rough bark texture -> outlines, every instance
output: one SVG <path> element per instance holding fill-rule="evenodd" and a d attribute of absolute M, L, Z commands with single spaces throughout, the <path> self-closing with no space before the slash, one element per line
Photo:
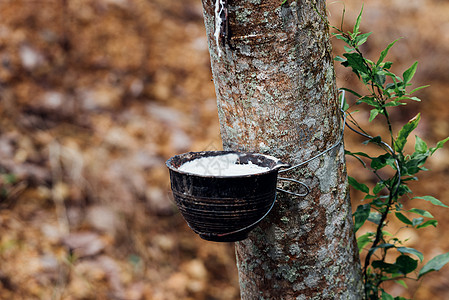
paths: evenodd
<path fill-rule="evenodd" d="M 325 1 L 288 1 L 281 6 L 281 0 L 228 0 L 228 14 L 229 28 L 227 40 L 216 39 L 214 35 L 215 28 L 216 0 L 203 0 L 204 14 L 210 50 L 213 75 L 215 84 L 223 145 L 226 150 L 254 151 L 269 154 L 281 158 L 287 163 L 295 164 L 310 158 L 331 146 L 337 141 L 341 130 L 335 83 L 335 78 L 328 29 L 320 15 L 325 17 Z M 340 146 L 296 170 L 289 172 L 288 177 L 299 179 L 307 183 L 312 190 L 309 196 L 302 198 L 280 194 L 273 212 L 244 241 L 236 243 L 236 247 L 242 299 L 363 299 L 359 259 L 352 228 L 351 210 L 348 195 L 343 146 Z"/>

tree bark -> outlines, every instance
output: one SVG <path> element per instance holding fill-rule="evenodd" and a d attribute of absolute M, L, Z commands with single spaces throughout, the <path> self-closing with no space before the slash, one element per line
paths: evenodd
<path fill-rule="evenodd" d="M 225 150 L 251 151 L 273 155 L 293 165 L 306 160 L 330 147 L 338 140 L 341 130 L 334 71 L 326 17 L 325 0 L 288 1 L 282 5 L 282 0 L 202 0 L 218 106 L 221 134 Z M 236 250 L 242 299 L 363 299 L 363 289 L 360 265 L 353 229 L 344 157 L 343 144 L 297 169 L 288 172 L 288 177 L 304 181 L 311 189 L 310 195 L 302 198 L 278 193 L 277 203 L 268 217 L 250 234 L 249 238 L 236 244 Z M 227 10 L 220 7 L 227 2 Z"/>

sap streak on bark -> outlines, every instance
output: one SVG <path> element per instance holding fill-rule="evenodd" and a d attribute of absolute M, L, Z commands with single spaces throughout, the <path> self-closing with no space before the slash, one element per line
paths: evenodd
<path fill-rule="evenodd" d="M 300 162 L 315 155 L 335 143 L 340 131 L 340 126 L 334 74 L 328 30 L 318 12 L 325 17 L 325 0 L 288 1 L 281 6 L 281 0 L 228 0 L 228 17 L 230 38 L 221 50 L 217 49 L 214 37 L 214 0 L 203 0 L 205 22 L 208 38 L 224 149 L 255 151 L 273 155 L 293 164 Z M 347 193 L 347 184 L 343 149 L 342 145 L 298 170 L 291 171 L 288 175 L 305 181 L 313 191 L 304 199 L 279 194 L 275 209 L 246 240 L 236 243 L 236 247 L 242 299 L 361 299 L 363 293 L 357 249 L 352 229 L 351 209 Z"/>

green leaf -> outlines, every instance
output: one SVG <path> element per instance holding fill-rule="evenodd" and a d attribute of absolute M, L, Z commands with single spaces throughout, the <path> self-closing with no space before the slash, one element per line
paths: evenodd
<path fill-rule="evenodd" d="M 345 154 L 347 155 L 356 156 L 360 156 L 365 157 L 371 159 L 373 158 L 367 154 L 363 152 L 353 152 L 346 150 L 345 149 Z"/>
<path fill-rule="evenodd" d="M 402 127 L 398 134 L 396 141 L 394 145 L 395 150 L 399 152 L 402 152 L 407 141 L 407 139 L 411 132 L 417 127 L 420 120 L 420 115 L 418 112 L 418 114 Z"/>
<path fill-rule="evenodd" d="M 359 46 L 365 43 L 370 35 L 372 34 L 372 32 L 368 32 L 368 33 L 361 34 L 359 35 L 355 38 L 355 42 L 356 46 Z"/>
<path fill-rule="evenodd" d="M 416 227 L 417 229 L 422 228 L 429 227 L 427 226 L 432 226 L 436 227 L 438 223 L 438 221 L 434 219 L 426 221 L 422 224 L 421 224 Z"/>
<path fill-rule="evenodd" d="M 412 193 L 411 189 L 405 184 L 401 184 L 399 187 L 398 192 L 399 195 L 401 196 L 408 193 Z"/>
<path fill-rule="evenodd" d="M 364 96 L 357 100 L 357 104 L 365 103 L 376 108 L 382 109 L 381 108 L 381 107 L 377 100 L 373 97 L 369 96 Z"/>
<path fill-rule="evenodd" d="M 380 112 L 378 109 L 372 109 L 370 112 L 369 122 L 372 122 Z"/>
<path fill-rule="evenodd" d="M 373 195 L 367 194 L 364 198 L 363 200 L 377 199 L 379 198 L 375 195 Z"/>
<path fill-rule="evenodd" d="M 386 61 L 388 62 L 383 63 L 382 68 L 385 69 L 390 69 L 393 63 L 394 62 Z"/>
<path fill-rule="evenodd" d="M 396 100 L 389 102 L 384 105 L 386 107 L 394 107 L 404 105 L 406 105 L 406 103 L 401 102 L 397 101 L 397 98 Z"/>
<path fill-rule="evenodd" d="M 344 62 L 347 60 L 339 56 L 336 56 L 334 59 L 335 61 Z"/>
<path fill-rule="evenodd" d="M 365 63 L 363 58 L 360 54 L 356 53 L 344 53 L 343 56 L 347 59 L 348 67 L 349 65 L 358 76 L 360 72 L 366 74 L 368 73 L 368 69 Z"/>
<path fill-rule="evenodd" d="M 372 159 L 370 166 L 375 170 L 378 170 L 383 168 L 388 165 L 392 167 L 392 168 L 396 168 L 395 163 L 395 159 L 389 153 L 385 153 L 385 154 L 379 156 Z"/>
<path fill-rule="evenodd" d="M 399 284 L 405 288 L 408 289 L 408 287 L 406 283 L 402 280 L 396 280 L 395 282 Z M 395 300 L 399 298 L 397 297 L 396 297 Z"/>
<path fill-rule="evenodd" d="M 353 177 L 348 176 L 348 181 L 350 185 L 354 188 L 363 192 L 369 194 L 369 189 L 365 184 L 357 182 Z"/>
<path fill-rule="evenodd" d="M 419 225 L 423 223 L 424 222 L 424 218 L 420 217 L 419 218 L 415 218 L 412 220 L 412 224 L 414 227 Z"/>
<path fill-rule="evenodd" d="M 354 157 L 355 158 L 362 164 L 364 168 L 366 168 L 366 164 L 361 158 L 356 155 L 356 153 L 353 153 L 349 151 L 345 150 L 345 155 L 349 155 Z"/>
<path fill-rule="evenodd" d="M 407 156 L 405 162 L 404 167 L 406 170 L 406 172 L 403 171 L 403 176 L 409 175 L 413 175 L 418 172 L 425 169 L 422 167 L 425 162 L 430 155 L 429 151 L 422 153 L 415 151 L 411 156 Z"/>
<path fill-rule="evenodd" d="M 426 153 L 428 149 L 428 147 L 426 143 L 420 138 L 417 136 L 415 136 L 415 151 L 421 153 Z"/>
<path fill-rule="evenodd" d="M 445 207 L 447 208 L 448 206 L 443 203 L 439 200 L 432 196 L 416 196 L 418 197 L 413 197 L 412 200 L 415 199 L 420 199 L 431 202 L 434 205 Z"/>
<path fill-rule="evenodd" d="M 411 177 L 406 177 L 402 178 L 402 182 L 413 181 L 418 181 L 418 178 L 413 176 L 409 176 Z"/>
<path fill-rule="evenodd" d="M 371 209 L 370 204 L 363 204 L 365 205 L 360 205 L 358 206 L 356 211 L 354 214 L 354 232 L 357 232 L 360 227 L 365 223 L 369 216 L 370 210 Z"/>
<path fill-rule="evenodd" d="M 337 33 L 335 33 L 334 36 L 338 39 L 343 40 L 345 43 L 350 44 L 351 41 L 345 36 L 341 34 Z"/>
<path fill-rule="evenodd" d="M 368 243 L 372 242 L 373 236 L 374 238 L 374 233 L 372 232 L 368 232 L 363 235 L 357 238 L 357 242 L 359 253 L 363 250 L 363 249 Z"/>
<path fill-rule="evenodd" d="M 395 214 L 398 219 L 405 224 L 409 225 L 413 225 L 412 221 L 409 220 L 406 216 L 399 212 L 396 212 Z"/>
<path fill-rule="evenodd" d="M 429 218 L 433 218 L 433 215 L 429 212 L 421 209 L 413 208 L 407 211 L 409 212 L 421 215 L 421 216 Z"/>
<path fill-rule="evenodd" d="M 402 254 L 406 254 L 404 253 L 412 254 L 418 257 L 421 262 L 422 262 L 423 258 L 424 258 L 423 254 L 419 251 L 413 248 L 405 247 L 397 247 L 399 248 L 395 248 Z"/>
<path fill-rule="evenodd" d="M 380 183 L 379 181 L 373 189 L 373 193 L 375 194 L 378 194 L 381 190 L 385 188 L 385 183 L 382 181 L 380 181 Z"/>
<path fill-rule="evenodd" d="M 409 99 L 417 102 L 421 102 L 421 99 L 420 99 L 416 97 L 411 97 L 407 96 L 406 99 Z"/>
<path fill-rule="evenodd" d="M 418 277 L 419 278 L 428 273 L 433 271 L 437 271 L 439 270 L 445 265 L 449 262 L 449 251 L 448 253 L 442 254 L 435 257 L 430 260 L 420 271 Z"/>
<path fill-rule="evenodd" d="M 371 139 L 367 140 L 361 143 L 364 144 L 366 144 L 364 145 L 371 143 L 378 145 L 381 145 L 382 144 L 382 140 L 380 136 L 376 136 Z"/>
<path fill-rule="evenodd" d="M 395 264 L 387 263 L 381 260 L 376 260 L 371 263 L 372 267 L 376 269 L 380 269 L 388 273 L 397 273 L 399 270 L 397 266 Z"/>
<path fill-rule="evenodd" d="M 351 93 L 357 97 L 360 98 L 364 97 L 363 96 L 356 92 L 350 89 L 346 88 L 340 88 L 340 90 L 344 90 Z"/>
<path fill-rule="evenodd" d="M 449 140 L 449 137 L 446 138 L 442 140 L 437 143 L 436 147 L 430 149 L 431 154 L 434 154 L 435 151 L 443 147 L 445 143 Z"/>
<path fill-rule="evenodd" d="M 377 212 L 370 212 L 370 214 L 368 218 L 368 222 L 369 221 L 375 224 L 379 225 L 381 218 L 381 214 Z"/>
<path fill-rule="evenodd" d="M 348 53 L 350 53 L 354 51 L 354 48 L 346 46 L 344 46 L 344 50 Z"/>
<path fill-rule="evenodd" d="M 411 94 L 415 93 L 415 92 L 428 87 L 431 85 L 424 85 L 426 86 L 421 86 L 416 88 L 412 90 L 409 94 Z"/>
<path fill-rule="evenodd" d="M 349 105 L 346 100 L 347 99 L 343 97 L 344 95 L 343 93 L 339 95 L 340 105 L 340 106 L 344 112 L 348 110 L 349 109 Z"/>
<path fill-rule="evenodd" d="M 373 206 L 375 206 L 379 208 L 380 208 L 384 207 L 386 202 L 381 200 L 383 199 L 382 198 L 386 197 L 385 196 L 381 196 L 377 198 L 371 201 L 373 202 L 369 203 Z"/>
<path fill-rule="evenodd" d="M 418 264 L 418 261 L 414 259 L 413 259 L 407 255 L 402 255 L 398 257 L 395 263 L 398 267 L 400 272 L 404 274 L 404 275 L 409 273 L 413 271 L 417 268 Z"/>
<path fill-rule="evenodd" d="M 410 257 L 411 256 L 406 255 L 402 254 L 404 255 L 400 255 L 396 260 L 395 265 L 398 266 L 400 272 L 404 275 L 414 271 L 418 266 L 418 262 L 417 260 Z"/>
<path fill-rule="evenodd" d="M 401 38 L 397 39 L 391 43 L 382 51 L 380 56 L 376 64 L 378 66 L 379 66 L 381 62 L 382 63 L 386 56 L 387 56 L 388 52 L 393 45 L 399 40 L 401 40 L 399 39 Z"/>
<path fill-rule="evenodd" d="M 361 21 L 361 17 L 363 12 L 363 4 L 360 12 L 356 20 L 356 22 L 353 29 L 353 34 L 358 34 L 359 32 L 360 25 Z"/>
<path fill-rule="evenodd" d="M 385 236 L 389 236 L 391 237 L 394 235 L 386 231 L 382 231 L 382 232 Z"/>
<path fill-rule="evenodd" d="M 403 73 L 403 80 L 405 84 L 409 83 L 413 77 L 416 71 L 418 62 L 416 61 L 412 66 Z"/>
<path fill-rule="evenodd" d="M 376 72 L 374 75 L 373 80 L 376 84 L 378 86 L 381 88 L 382 88 L 386 81 L 386 77 L 383 73 L 383 71 L 381 72 Z"/>
<path fill-rule="evenodd" d="M 383 290 L 382 291 L 382 295 L 381 300 L 394 300 L 394 297 Z"/>
<path fill-rule="evenodd" d="M 369 249 L 368 253 L 373 253 L 379 249 L 387 249 L 394 248 L 394 245 L 389 243 L 383 243 L 385 244 L 381 244 L 375 247 Z"/>

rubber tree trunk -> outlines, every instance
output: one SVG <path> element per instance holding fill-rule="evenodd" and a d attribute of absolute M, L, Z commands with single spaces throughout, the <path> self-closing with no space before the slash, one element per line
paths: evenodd
<path fill-rule="evenodd" d="M 300 163 L 330 147 L 337 141 L 341 131 L 332 55 L 326 18 L 325 0 L 286 1 L 283 5 L 281 0 L 203 0 L 204 15 L 209 44 L 213 77 L 215 85 L 223 146 L 227 150 L 253 151 L 272 155 L 292 164 Z M 298 169 L 290 171 L 286 176 L 304 181 L 311 189 L 311 193 L 303 198 L 278 193 L 277 204 L 268 217 L 251 233 L 249 238 L 236 244 L 237 259 L 242 299 L 363 299 L 363 290 L 359 259 L 355 241 L 348 193 L 343 144 L 333 150 Z M 292 186 L 285 188 L 296 189 Z"/>

